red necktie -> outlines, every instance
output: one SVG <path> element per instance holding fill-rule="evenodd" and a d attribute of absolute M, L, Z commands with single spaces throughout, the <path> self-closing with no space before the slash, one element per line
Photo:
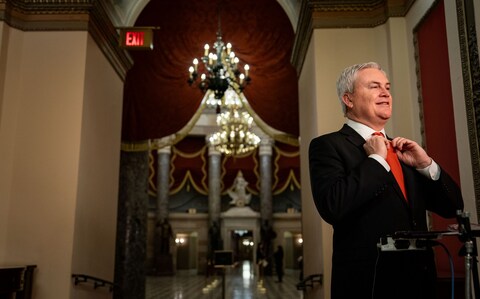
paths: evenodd
<path fill-rule="evenodd" d="M 389 165 L 394 176 L 405 198 L 406 199 L 407 199 L 406 192 L 404 184 L 404 179 L 402 169 L 394 148 L 390 145 L 387 150 L 387 156 L 386 160 Z M 383 133 L 379 132 L 375 132 L 371 135 L 381 136 L 384 137 Z"/>

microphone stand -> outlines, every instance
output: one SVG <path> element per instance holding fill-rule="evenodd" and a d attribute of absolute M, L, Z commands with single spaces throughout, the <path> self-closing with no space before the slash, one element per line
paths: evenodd
<path fill-rule="evenodd" d="M 471 291 L 472 277 L 475 294 L 475 299 L 480 299 L 480 293 L 479 278 L 477 262 L 478 263 L 477 257 L 478 255 L 476 242 L 475 235 L 478 235 L 478 231 L 474 233 L 471 228 L 469 217 L 469 213 L 459 210 L 457 212 L 457 219 L 459 226 L 458 228 L 460 241 L 464 243 L 464 245 L 460 250 L 460 256 L 465 256 L 465 299 L 471 299 Z"/>

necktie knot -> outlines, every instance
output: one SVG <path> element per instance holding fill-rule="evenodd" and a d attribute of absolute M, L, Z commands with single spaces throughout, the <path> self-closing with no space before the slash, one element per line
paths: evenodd
<path fill-rule="evenodd" d="M 374 136 L 380 136 L 385 137 L 383 133 L 381 132 L 375 132 L 371 134 Z"/>

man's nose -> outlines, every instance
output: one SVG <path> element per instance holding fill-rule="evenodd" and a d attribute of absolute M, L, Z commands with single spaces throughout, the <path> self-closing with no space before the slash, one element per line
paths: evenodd
<path fill-rule="evenodd" d="M 391 95 L 389 89 L 388 89 L 384 87 L 380 87 L 381 92 L 381 96 L 383 96 L 390 97 Z"/>

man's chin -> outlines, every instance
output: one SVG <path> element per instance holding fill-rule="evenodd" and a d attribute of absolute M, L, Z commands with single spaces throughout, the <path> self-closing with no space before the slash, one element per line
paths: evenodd
<path fill-rule="evenodd" d="M 388 121 L 389 120 L 391 116 L 391 112 L 389 113 L 379 113 L 378 117 L 379 115 L 379 119 L 380 118 L 385 121 Z"/>

